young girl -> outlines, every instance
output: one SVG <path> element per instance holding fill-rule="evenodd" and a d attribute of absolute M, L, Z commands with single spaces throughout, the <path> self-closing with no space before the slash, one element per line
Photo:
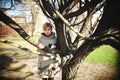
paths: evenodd
<path fill-rule="evenodd" d="M 43 48 L 42 50 L 38 50 L 40 54 L 44 55 L 48 55 L 51 57 L 47 57 L 39 55 L 39 58 L 38 61 L 39 59 L 38 63 L 38 67 L 39 69 L 43 69 L 47 67 L 56 60 L 53 59 L 55 58 L 55 54 L 52 54 L 45 52 L 51 49 L 55 49 L 56 47 L 56 41 L 57 37 L 56 37 L 54 32 L 52 31 L 53 25 L 52 24 L 47 22 L 47 24 L 46 22 L 43 26 L 43 33 L 41 33 L 41 37 L 39 38 L 39 42 L 38 40 L 40 47 L 42 44 Z"/>

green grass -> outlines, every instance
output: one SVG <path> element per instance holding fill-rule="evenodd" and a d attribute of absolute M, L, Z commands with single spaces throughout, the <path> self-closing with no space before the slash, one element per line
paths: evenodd
<path fill-rule="evenodd" d="M 92 63 L 96 63 L 100 62 L 101 63 L 105 63 L 115 65 L 118 63 L 119 56 L 119 52 L 117 50 L 112 47 L 108 45 L 103 45 L 105 46 L 102 46 L 96 49 L 92 52 L 91 51 L 90 55 L 85 58 L 85 61 L 92 62 Z"/>
<path fill-rule="evenodd" d="M 16 41 L 20 41 L 24 40 L 24 39 L 20 37 L 15 37 L 17 38 L 11 38 L 8 40 L 12 42 Z"/>
<path fill-rule="evenodd" d="M 36 50 L 37 48 L 32 45 L 28 42 L 23 39 L 23 38 L 19 36 L 17 37 L 12 37 L 8 39 L 7 40 L 14 43 L 18 45 L 22 45 L 20 46 L 25 47 L 29 49 L 34 52 L 36 52 Z M 37 35 L 33 37 L 33 40 L 36 42 L 38 42 L 39 36 Z"/>
<path fill-rule="evenodd" d="M 21 37 L 20 36 L 13 38 L 9 38 L 9 41 L 20 41 L 25 40 Z M 38 35 L 34 36 L 33 35 L 33 39 L 36 41 L 38 41 L 39 37 Z"/>

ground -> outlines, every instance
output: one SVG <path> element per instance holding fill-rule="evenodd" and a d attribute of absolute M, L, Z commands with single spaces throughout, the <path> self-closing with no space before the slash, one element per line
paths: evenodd
<path fill-rule="evenodd" d="M 73 80 L 120 80 L 119 75 L 119 69 L 115 66 L 109 64 L 99 63 L 93 63 L 95 64 L 88 62 L 84 61 L 80 63 L 79 66 L 80 66 L 77 73 L 76 78 Z"/>
<path fill-rule="evenodd" d="M 4 40 L 2 39 L 0 42 L 0 80 L 41 80 L 43 74 L 39 75 L 37 74 L 39 73 L 38 66 L 38 55 L 36 51 L 38 50 L 33 46 L 29 44 L 25 41 L 20 41 L 22 40 L 13 42 L 12 41 Z M 55 75 L 54 78 L 56 80 L 61 80 L 61 71 Z"/>

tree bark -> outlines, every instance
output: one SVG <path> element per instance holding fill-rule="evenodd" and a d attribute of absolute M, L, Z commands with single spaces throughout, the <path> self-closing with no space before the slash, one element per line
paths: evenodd
<path fill-rule="evenodd" d="M 62 53 L 61 54 L 60 52 L 61 56 L 67 55 L 63 53 L 67 52 L 68 48 L 67 43 L 66 45 L 66 41 L 65 37 L 66 39 L 65 34 L 64 30 L 65 31 L 64 29 L 63 22 L 62 20 L 58 18 L 58 19 L 55 20 L 56 31 L 57 33 L 58 46 Z"/>

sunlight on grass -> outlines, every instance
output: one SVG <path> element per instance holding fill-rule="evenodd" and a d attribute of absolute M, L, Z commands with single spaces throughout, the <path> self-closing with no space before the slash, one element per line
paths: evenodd
<path fill-rule="evenodd" d="M 25 40 L 21 37 L 20 36 L 13 38 L 14 37 L 10 38 L 9 37 L 9 41 L 18 41 Z M 34 38 L 33 39 L 36 41 L 38 41 L 38 40 L 40 36 L 36 35 L 32 37 Z"/>
<path fill-rule="evenodd" d="M 96 63 L 101 62 L 101 63 L 105 63 L 115 65 L 118 63 L 119 54 L 117 50 L 112 47 L 108 45 L 103 45 L 105 46 L 102 46 L 96 49 L 92 52 L 91 52 L 89 56 L 86 57 L 85 61 Z"/>
<path fill-rule="evenodd" d="M 25 47 L 31 50 L 31 51 L 36 52 L 37 50 L 37 48 L 29 43 L 30 42 L 25 41 L 22 37 L 18 36 L 20 37 L 16 37 L 8 39 L 8 41 L 12 42 L 20 46 Z M 39 36 L 34 36 L 33 39 L 35 42 L 38 42 Z"/>
<path fill-rule="evenodd" d="M 15 37 L 17 38 L 9 38 L 9 41 L 14 42 L 15 41 L 19 41 L 24 40 L 24 39 L 20 37 Z"/>

